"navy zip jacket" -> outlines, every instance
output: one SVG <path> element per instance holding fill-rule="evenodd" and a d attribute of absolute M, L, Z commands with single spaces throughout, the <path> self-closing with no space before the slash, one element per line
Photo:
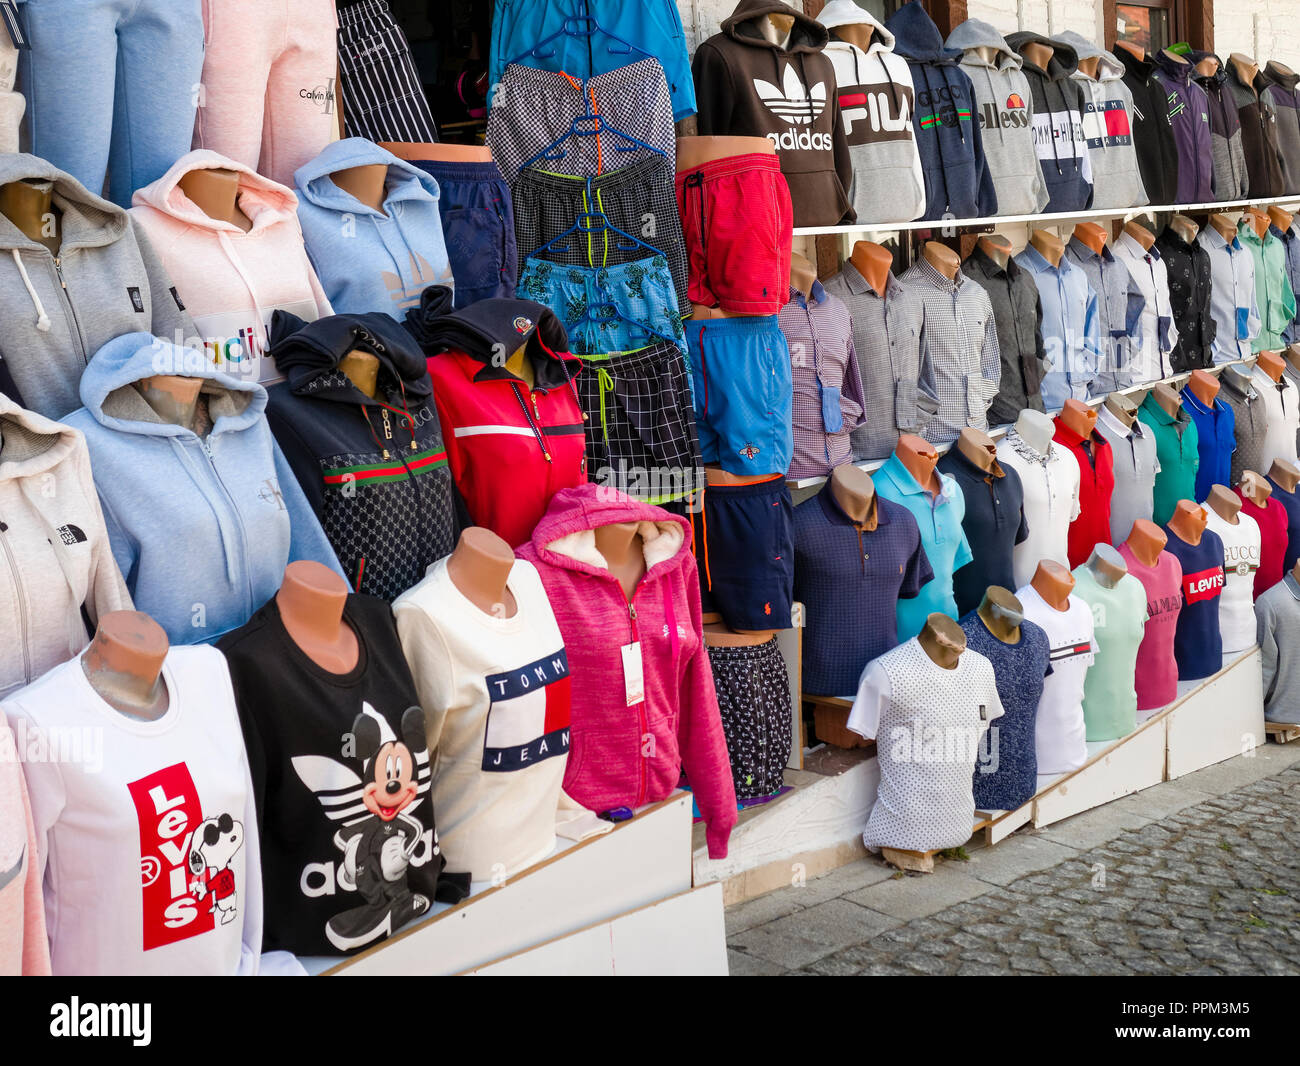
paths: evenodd
<path fill-rule="evenodd" d="M 941 33 L 919 0 L 911 0 L 888 20 L 885 27 L 896 36 L 895 52 L 907 60 L 914 84 L 915 106 L 913 121 L 925 178 L 926 204 L 923 219 L 988 217 L 997 214 L 997 196 L 984 153 L 979 123 L 975 109 L 973 83 L 959 65 L 964 52 L 944 47 Z"/>
<path fill-rule="evenodd" d="M 1166 92 L 1169 117 L 1178 157 L 1178 180 L 1176 194 L 1178 204 L 1200 204 L 1213 202 L 1213 155 L 1208 94 L 1194 78 L 1195 71 L 1189 62 L 1177 62 L 1162 52 L 1152 55 L 1156 68 L 1156 77 Z"/>

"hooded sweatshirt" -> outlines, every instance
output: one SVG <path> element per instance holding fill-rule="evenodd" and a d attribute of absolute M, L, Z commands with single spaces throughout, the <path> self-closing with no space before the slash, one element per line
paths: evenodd
<path fill-rule="evenodd" d="M 222 374 L 196 352 L 138 333 L 117 338 L 98 351 L 80 382 L 84 407 L 63 420 L 85 435 L 112 549 L 136 607 L 159 622 L 173 645 L 209 642 L 242 624 L 280 587 L 287 562 L 310 558 L 342 573 L 334 554 L 265 421 L 266 391 L 254 382 Z M 205 437 L 177 424 L 163 421 L 133 385 L 160 372 L 204 379 L 198 405 L 212 425 Z"/>
<path fill-rule="evenodd" d="M 827 28 L 799 10 L 777 0 L 741 0 L 732 15 L 722 23 L 721 31 L 699 46 L 692 64 L 697 96 L 699 135 L 768 137 L 775 144 L 782 171 L 790 187 L 795 227 L 828 226 L 855 220 L 848 194 L 853 182 L 853 169 L 836 93 L 836 74 L 832 62 L 823 52 L 830 38 Z M 772 44 L 753 21 L 769 14 L 787 15 L 796 21 L 785 45 Z"/>
<path fill-rule="evenodd" d="M 0 318 L 5 324 L 0 346 L 0 389 L 21 406 L 55 420 L 79 407 L 78 382 L 90 358 L 103 345 L 121 334 L 142 331 L 170 338 L 192 336 L 194 327 L 148 238 L 124 210 L 88 192 L 80 183 L 44 160 L 27 154 L 0 155 L 0 185 L 26 180 L 52 182 L 52 205 L 60 211 L 61 243 L 57 257 L 0 214 Z"/>
<path fill-rule="evenodd" d="M 390 601 L 422 580 L 427 567 L 453 549 L 460 529 L 454 488 L 423 354 L 409 333 L 386 314 L 336 315 L 308 323 L 280 311 L 273 319 L 271 356 L 287 380 L 268 389 L 267 419 L 285 457 L 355 590 Z M 375 397 L 365 395 L 338 366 L 344 357 L 357 350 L 371 354 L 379 364 Z"/>
<path fill-rule="evenodd" d="M 1095 78 L 1078 68 L 1072 76 L 1084 93 L 1083 128 L 1087 142 L 1094 183 L 1093 209 L 1143 206 L 1150 202 L 1142 179 L 1133 135 L 1136 119 L 1131 91 L 1124 81 L 1125 68 L 1116 57 L 1077 33 L 1065 31 L 1056 37 L 1057 46 L 1063 44 L 1074 49 L 1080 63 L 1094 58 L 1098 60 Z"/>
<path fill-rule="evenodd" d="M 1077 56 L 1073 47 L 1032 32 L 1025 31 L 1008 35 L 1007 44 L 1022 56 L 1022 69 L 1029 82 L 1032 96 L 1034 141 L 1049 195 L 1048 212 L 1084 210 L 1093 204 L 1093 181 L 1088 142 L 1083 129 L 1084 91 L 1072 77 L 1077 69 Z M 1043 70 L 1025 59 L 1024 49 L 1030 44 L 1042 44 L 1053 50 L 1047 69 Z"/>
<path fill-rule="evenodd" d="M 915 108 L 915 91 L 907 61 L 894 53 L 895 36 L 853 0 L 831 0 L 818 16 L 818 21 L 833 32 L 824 53 L 832 60 L 837 84 L 839 109 L 853 171 L 850 199 L 859 223 L 909 221 L 918 217 L 925 207 L 924 176 L 912 118 Z M 833 30 L 846 25 L 864 25 L 873 28 L 867 52 L 837 37 Z"/>
<path fill-rule="evenodd" d="M 296 214 L 298 200 L 292 191 L 215 152 L 198 149 L 181 158 L 161 179 L 134 193 L 131 216 L 147 234 L 175 284 L 176 293 L 194 319 L 198 337 L 218 371 L 264 383 L 277 379 L 274 363 L 265 357 L 271 313 L 282 308 L 310 321 L 332 311 L 307 256 Z M 248 233 L 232 223 L 210 217 L 188 197 L 179 182 L 193 172 L 219 169 L 232 170 L 238 177 L 237 205 L 253 224 Z"/>
<path fill-rule="evenodd" d="M 92 475 L 85 440 L 78 431 L 19 408 L 0 394 L 0 620 L 5 639 L 0 642 L 0 696 L 29 682 L 82 651 L 88 642 L 87 620 L 94 627 L 105 613 L 131 609 L 131 600 L 113 557 Z"/>
<path fill-rule="evenodd" d="M 1038 214 L 1047 206 L 1049 196 L 1034 144 L 1032 93 L 1019 56 L 990 24 L 969 18 L 955 28 L 944 43 L 947 48 L 963 50 L 961 65 L 972 81 L 985 155 L 996 191 L 999 214 Z M 993 49 L 997 55 L 988 63 L 979 52 L 984 48 Z"/>
<path fill-rule="evenodd" d="M 1213 169 L 1212 185 L 1215 200 L 1219 202 L 1237 201 L 1247 197 L 1249 189 L 1249 174 L 1246 163 L 1239 112 L 1231 89 L 1228 83 L 1228 72 L 1221 60 L 1211 52 L 1191 51 L 1186 57 L 1193 67 L 1208 59 L 1213 59 L 1218 65 L 1214 74 L 1206 76 L 1194 72 L 1195 81 L 1206 91 L 1209 104 Z"/>
<path fill-rule="evenodd" d="M 945 47 L 941 33 L 919 0 L 912 0 L 896 12 L 885 25 L 896 36 L 895 52 L 907 59 L 916 91 L 916 107 L 913 118 L 926 182 L 926 207 L 923 219 L 988 217 L 998 213 L 998 197 L 985 153 L 979 122 L 976 118 L 975 89 L 970 77 L 961 67 L 962 51 Z"/>
<path fill-rule="evenodd" d="M 1213 158 L 1208 95 L 1194 78 L 1195 71 L 1190 62 L 1180 62 L 1162 51 L 1153 56 L 1156 67 L 1156 77 L 1166 92 L 1170 124 L 1173 131 L 1178 157 L 1178 183 L 1176 193 L 1176 204 L 1201 204 L 1213 201 Z"/>
<path fill-rule="evenodd" d="M 1140 59 L 1126 49 L 1117 46 L 1113 54 L 1124 68 L 1123 82 L 1132 96 L 1134 112 L 1134 140 L 1142 181 L 1151 204 L 1166 205 L 1175 203 L 1178 183 L 1178 151 L 1170 123 L 1167 93 L 1155 76 L 1156 67 L 1150 58 Z"/>
<path fill-rule="evenodd" d="M 1256 86 L 1275 106 L 1278 149 L 1282 173 L 1282 187 L 1278 195 L 1300 192 L 1300 76 L 1271 59 L 1256 78 Z"/>
<path fill-rule="evenodd" d="M 1236 64 L 1230 59 L 1227 65 L 1227 77 L 1226 86 L 1237 109 L 1242 130 L 1243 149 L 1248 173 L 1249 196 L 1255 198 L 1268 198 L 1285 194 L 1280 156 L 1277 108 L 1271 94 L 1263 93 L 1264 84 L 1258 76 L 1251 83 L 1243 80 Z"/>
<path fill-rule="evenodd" d="M 429 173 L 362 138 L 350 138 L 329 144 L 320 155 L 294 172 L 299 199 L 298 212 L 309 254 L 336 314 L 386 312 L 398 320 L 419 301 L 421 291 L 429 285 L 454 286 L 439 209 L 440 188 Z M 381 211 L 366 205 L 334 183 L 330 175 L 348 168 L 375 165 L 388 166 Z"/>
<path fill-rule="evenodd" d="M 587 482 L 584 417 L 574 380 L 582 370 L 581 361 L 568 352 L 566 332 L 554 312 L 538 303 L 511 299 L 483 300 L 452 315 L 450 292 L 436 287 L 426 290 L 420 308 L 408 315 L 406 326 L 424 347 L 440 421 L 444 429 L 452 475 L 474 525 L 492 530 L 514 547 L 527 541 L 557 491 Z M 534 373 L 531 387 L 511 373 L 497 358 L 501 351 L 515 352 L 521 345 Z M 509 471 L 510 491 L 502 491 L 502 474 Z"/>
<path fill-rule="evenodd" d="M 737 819 L 735 792 L 710 664 L 701 633 L 700 586 L 686 520 L 607 488 L 591 484 L 558 492 L 530 541 L 515 553 L 536 566 L 554 611 L 567 652 L 572 681 L 570 751 L 563 789 L 575 800 L 596 813 L 620 806 L 637 807 L 665 799 L 677 786 L 683 769 L 705 823 L 709 856 L 715 859 L 726 857 L 729 834 Z M 636 523 L 646 570 L 629 598 L 597 547 L 595 529 L 618 523 Z"/>

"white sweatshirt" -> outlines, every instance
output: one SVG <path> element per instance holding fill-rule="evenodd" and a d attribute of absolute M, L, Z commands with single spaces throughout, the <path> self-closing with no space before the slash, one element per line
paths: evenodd
<path fill-rule="evenodd" d="M 441 847 L 450 870 L 471 872 L 473 881 L 503 881 L 546 857 L 555 848 L 557 821 L 569 820 L 562 789 L 569 747 L 570 677 L 563 640 L 537 570 L 528 561 L 516 560 L 506 584 L 518 607 L 513 617 L 483 613 L 450 581 L 446 558 L 431 566 L 424 580 L 393 603 L 398 631 L 426 715 L 428 744 L 434 758 L 433 793 Z M 588 816 L 584 832 L 562 831 L 576 840 L 611 827 Z"/>
<path fill-rule="evenodd" d="M 261 873 L 253 792 L 229 676 L 223 656 L 210 646 L 172 648 L 162 669 L 170 700 L 167 712 L 154 723 L 129 718 L 104 701 L 87 680 L 79 658 L 62 664 L 0 705 L 14 732 L 29 788 L 54 975 L 230 975 L 256 972 L 262 937 Z"/>

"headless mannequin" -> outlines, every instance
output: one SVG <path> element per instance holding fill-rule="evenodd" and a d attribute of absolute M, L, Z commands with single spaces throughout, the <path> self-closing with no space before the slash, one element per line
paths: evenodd
<path fill-rule="evenodd" d="M 1064 242 L 1055 234 L 1046 230 L 1040 229 L 1034 231 L 1030 238 L 1029 243 L 1052 267 L 1059 267 L 1065 248 Z"/>
<path fill-rule="evenodd" d="M 995 234 L 980 237 L 977 243 L 979 248 L 1000 268 L 1005 271 L 1012 253 L 1012 245 L 1008 239 L 1000 235 Z"/>
<path fill-rule="evenodd" d="M 1143 47 L 1133 42 L 1122 40 L 1116 40 L 1116 47 L 1122 48 L 1134 56 L 1139 60 L 1145 60 L 1146 54 Z"/>
<path fill-rule="evenodd" d="M 1229 216 L 1220 212 L 1209 215 L 1209 225 L 1218 232 L 1225 242 L 1231 243 L 1237 233 L 1237 226 Z"/>
<path fill-rule="evenodd" d="M 295 645 L 317 665 L 329 673 L 343 676 L 358 666 L 360 651 L 359 639 L 343 617 L 349 589 L 344 579 L 320 563 L 302 560 L 289 563 L 281 586 L 276 595 L 276 604 L 285 628 Z"/>
<path fill-rule="evenodd" d="M 893 257 L 889 250 L 878 244 L 867 241 L 860 241 L 855 244 L 850 257 L 850 261 L 868 284 L 879 295 L 884 297 L 887 287 L 887 281 L 893 265 Z"/>
<path fill-rule="evenodd" d="M 1155 397 L 1159 406 L 1172 418 L 1177 419 L 1182 407 L 1181 397 L 1178 392 L 1165 383 L 1159 383 L 1153 388 L 1152 393 Z"/>
<path fill-rule="evenodd" d="M 994 637 L 1006 644 L 1012 645 L 1019 644 L 1021 637 L 1021 625 L 1024 620 L 1023 607 L 1018 599 L 1008 590 L 1000 586 L 989 586 L 978 609 L 979 616 Z"/>
<path fill-rule="evenodd" d="M 1182 65 L 1188 65 L 1187 59 L 1179 54 L 1168 49 L 1163 49 L 1162 55 Z"/>
<path fill-rule="evenodd" d="M 639 524 L 635 522 L 624 522 L 597 527 L 594 532 L 596 548 L 605 559 L 610 573 L 617 579 L 626 597 L 630 601 L 639 582 L 645 573 L 644 547 L 639 531 Z"/>
<path fill-rule="evenodd" d="M 1038 42 L 1034 42 L 1025 45 L 1021 53 L 1024 60 L 1041 70 L 1046 71 L 1054 54 L 1054 48 Z"/>
<path fill-rule="evenodd" d="M 1288 493 L 1294 492 L 1300 483 L 1300 470 L 1284 460 L 1276 459 L 1269 470 L 1268 477 Z"/>
<path fill-rule="evenodd" d="M 1261 509 L 1265 509 L 1272 492 L 1272 487 L 1260 475 L 1253 471 L 1248 470 L 1243 472 L 1240 488 L 1243 496 Z"/>
<path fill-rule="evenodd" d="M 184 427 L 198 433 L 198 402 L 204 379 L 174 375 L 157 375 L 142 379 L 134 385 L 154 412 L 166 422 Z"/>
<path fill-rule="evenodd" d="M 1266 212 L 1258 206 L 1252 206 L 1245 209 L 1242 217 L 1254 230 L 1261 241 L 1265 239 L 1272 221 Z"/>
<path fill-rule="evenodd" d="M 937 612 L 929 615 L 924 626 L 917 639 L 929 658 L 937 665 L 946 670 L 955 669 L 962 653 L 966 650 L 966 635 L 958 624 L 946 615 Z"/>
<path fill-rule="evenodd" d="M 755 20 L 755 24 L 765 39 L 781 48 L 785 48 L 789 41 L 795 22 L 795 16 L 777 13 L 772 13 Z"/>
<path fill-rule="evenodd" d="M 790 282 L 791 286 L 803 294 L 806 300 L 811 300 L 813 284 L 817 281 L 817 274 L 816 269 L 808 259 L 799 253 L 792 253 L 791 262 Z"/>
<path fill-rule="evenodd" d="M 1122 578 L 1128 574 L 1128 568 L 1122 557 L 1115 548 L 1108 544 L 1101 543 L 1095 546 L 1091 555 L 1085 564 L 1093 577 L 1102 588 L 1114 589 Z"/>
<path fill-rule="evenodd" d="M 1078 435 L 1085 441 L 1090 441 L 1095 430 L 1097 418 L 1097 411 L 1093 408 L 1074 398 L 1066 400 L 1060 415 L 1061 423 Z"/>
<path fill-rule="evenodd" d="M 378 358 L 371 353 L 360 350 L 353 350 L 343 357 L 338 364 L 339 368 L 363 394 L 373 399 L 377 392 L 377 382 L 380 365 Z"/>
<path fill-rule="evenodd" d="M 1222 373 L 1231 377 L 1236 387 L 1245 394 L 1249 395 L 1253 388 L 1250 371 L 1234 364 L 1226 367 Z"/>
<path fill-rule="evenodd" d="M 1207 499 L 1209 506 L 1227 523 L 1234 526 L 1239 524 L 1238 515 L 1242 506 L 1242 501 L 1234 492 L 1222 485 L 1213 485 Z"/>
<path fill-rule="evenodd" d="M 181 191 L 208 217 L 234 225 L 247 233 L 252 227 L 252 222 L 238 205 L 238 196 L 240 176 L 236 171 L 225 168 L 195 170 L 183 175 L 178 182 Z"/>
<path fill-rule="evenodd" d="M 1100 56 L 1096 56 L 1078 60 L 1078 69 L 1090 78 L 1095 80 L 1100 61 Z"/>
<path fill-rule="evenodd" d="M 1203 369 L 1197 369 L 1192 372 L 1186 387 L 1207 408 L 1213 409 L 1216 398 L 1220 390 L 1218 379 Z"/>
<path fill-rule="evenodd" d="M 61 212 L 53 204 L 53 183 L 48 181 L 24 180 L 0 185 L 0 213 L 7 217 L 27 238 L 42 244 L 54 255 L 58 255 L 61 245 Z"/>
<path fill-rule="evenodd" d="M 1145 519 L 1137 519 L 1126 542 L 1136 559 L 1149 569 L 1155 567 L 1167 543 L 1168 538 L 1164 531 L 1152 521 Z"/>
<path fill-rule="evenodd" d="M 1217 57 L 1213 55 L 1209 55 L 1196 64 L 1195 68 L 1198 76 L 1203 77 L 1212 77 L 1219 69 L 1219 62 Z"/>
<path fill-rule="evenodd" d="M 1229 58 L 1229 62 L 1234 68 L 1240 80 L 1248 86 L 1253 86 L 1255 79 L 1259 72 L 1259 67 L 1254 59 L 1242 53 L 1232 53 Z"/>
<path fill-rule="evenodd" d="M 456 547 L 448 558 L 447 571 L 452 584 L 472 603 L 486 614 L 505 619 L 514 617 L 518 609 L 517 601 L 506 585 L 515 561 L 514 552 L 503 539 L 489 530 L 479 527 L 470 527 L 462 533 Z"/>
<path fill-rule="evenodd" d="M 1131 429 L 1137 418 L 1138 406 L 1129 396 L 1123 393 L 1116 392 L 1108 395 L 1105 401 L 1105 406 L 1125 428 Z"/>
<path fill-rule="evenodd" d="M 383 206 L 388 175 L 388 165 L 380 163 L 347 168 L 331 173 L 329 178 L 338 188 L 352 196 L 361 203 L 386 216 Z"/>
<path fill-rule="evenodd" d="M 1281 232 L 1285 233 L 1289 230 L 1294 219 L 1294 215 L 1277 205 L 1270 205 L 1266 211 L 1272 222 Z M 1274 62 L 1276 67 L 1282 66 L 1274 61 Z"/>
<path fill-rule="evenodd" d="M 923 489 L 937 495 L 941 489 L 941 480 L 934 471 L 939 457 L 936 448 L 920 437 L 910 434 L 906 434 L 900 437 L 894 454 Z"/>
<path fill-rule="evenodd" d="M 1136 221 L 1128 221 L 1123 228 L 1123 232 L 1127 234 L 1141 246 L 1145 252 L 1150 250 L 1155 241 L 1155 234 L 1145 226 Z"/>
<path fill-rule="evenodd" d="M 1286 363 L 1290 365 L 1293 370 L 1300 374 L 1300 344 L 1289 346 L 1281 353 Z"/>
<path fill-rule="evenodd" d="M 131 611 L 117 611 L 101 617 L 94 639 L 79 660 L 89 684 L 105 702 L 127 717 L 145 721 L 156 721 L 168 712 L 170 702 L 168 689 L 160 673 L 169 648 L 166 634 L 154 620 L 144 613 Z"/>
<path fill-rule="evenodd" d="M 1076 225 L 1072 235 L 1089 248 L 1096 254 L 1100 255 L 1104 249 L 1109 238 L 1109 233 L 1105 228 L 1095 223 L 1086 222 Z M 1099 62 L 1099 56 L 1093 62 Z"/>
<path fill-rule="evenodd" d="M 1068 610 L 1070 595 L 1076 583 L 1072 574 L 1065 566 L 1050 560 L 1042 560 L 1030 582 L 1032 586 L 1049 606 L 1062 613 Z"/>
<path fill-rule="evenodd" d="M 956 442 L 958 450 L 978 468 L 996 477 L 1005 476 L 996 459 L 996 445 L 986 432 L 968 427 L 962 429 Z"/>
<path fill-rule="evenodd" d="M 863 52 L 867 52 L 870 46 L 875 28 L 868 24 L 847 24 L 835 28 L 830 31 L 832 37 L 850 43 Z"/>
<path fill-rule="evenodd" d="M 454 163 L 483 163 L 492 162 L 493 158 L 490 149 L 482 146 L 439 143 L 432 144 L 418 143 L 379 142 L 379 146 L 399 158 L 410 162 L 431 161 Z"/>
<path fill-rule="evenodd" d="M 1192 244 L 1199 232 L 1199 226 L 1191 219 L 1185 215 L 1175 214 L 1170 218 L 1169 226 L 1185 243 Z"/>
<path fill-rule="evenodd" d="M 1283 359 L 1279 353 L 1266 351 L 1259 354 L 1256 365 L 1275 383 L 1281 382 L 1285 364 Z"/>
<path fill-rule="evenodd" d="M 960 268 L 960 257 L 951 249 L 935 241 L 931 241 L 926 243 L 923 249 L 923 256 L 935 270 L 951 280 L 955 280 Z"/>
<path fill-rule="evenodd" d="M 849 463 L 834 469 L 830 477 L 831 493 L 842 510 L 864 533 L 877 529 L 878 519 L 874 482 L 866 472 Z"/>
<path fill-rule="evenodd" d="M 1051 418 L 1042 412 L 1027 409 L 1020 414 L 1014 427 L 1018 435 L 1032 448 L 1042 456 L 1050 453 L 1055 428 Z"/>
<path fill-rule="evenodd" d="M 1199 545 L 1208 520 L 1208 515 L 1204 508 L 1189 500 L 1181 500 L 1177 505 L 1168 525 L 1169 529 L 1184 542 L 1193 546 Z"/>
<path fill-rule="evenodd" d="M 974 50 L 984 63 L 990 66 L 996 66 L 999 50 L 989 46 L 978 46 Z"/>

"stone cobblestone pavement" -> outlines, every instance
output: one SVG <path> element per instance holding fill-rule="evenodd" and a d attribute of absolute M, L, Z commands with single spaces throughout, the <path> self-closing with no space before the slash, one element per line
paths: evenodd
<path fill-rule="evenodd" d="M 1300 974 L 1300 752 L 1271 747 L 1250 759 L 1233 760 L 1040 830 L 1024 831 L 990 849 L 972 851 L 969 862 L 942 860 L 933 875 L 900 875 L 873 856 L 818 879 L 729 908 L 727 916 L 731 974 L 901 975 L 1110 974 L 1263 975 Z"/>

